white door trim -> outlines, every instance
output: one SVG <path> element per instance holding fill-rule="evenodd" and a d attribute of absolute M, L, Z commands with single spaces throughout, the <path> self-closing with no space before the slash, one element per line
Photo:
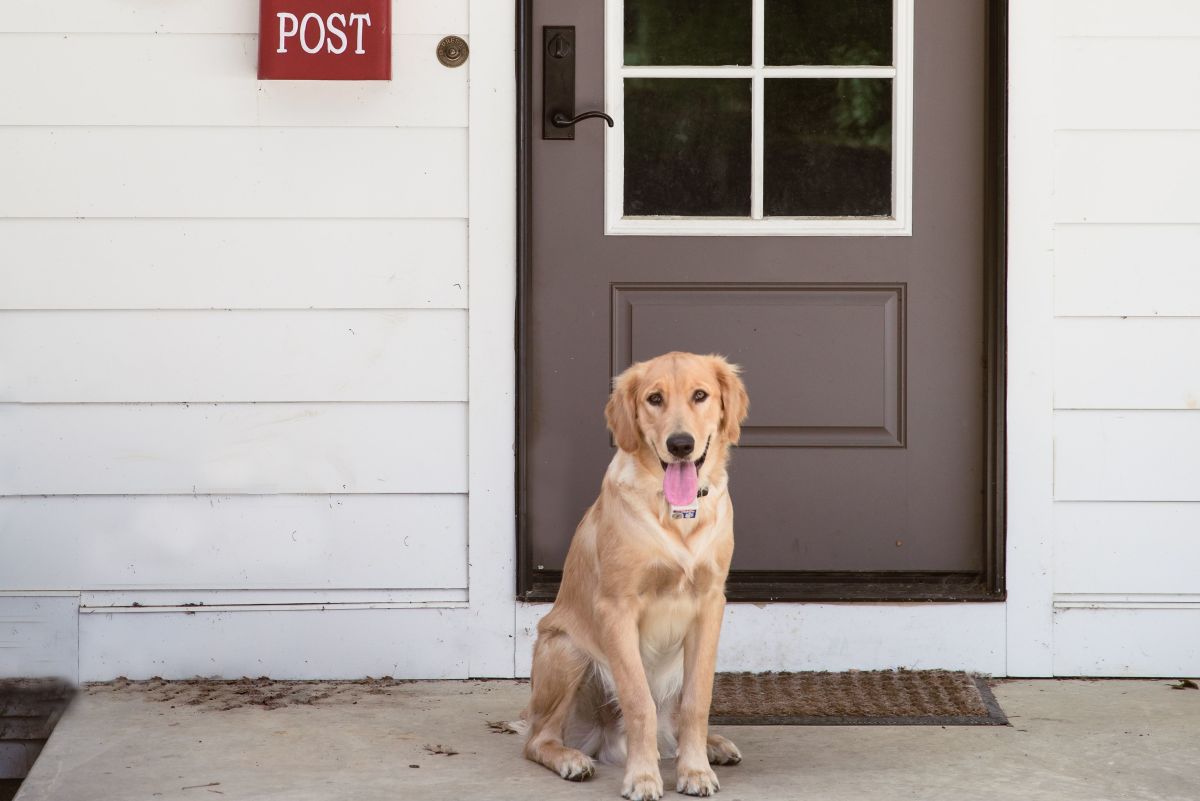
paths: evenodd
<path fill-rule="evenodd" d="M 1046 121 L 1052 118 L 1053 10 L 1037 0 L 1009 0 L 1009 66 L 1007 330 L 1008 349 L 1006 439 L 1007 459 L 1006 604 L 731 604 L 722 643 L 722 669 L 844 669 L 848 667 L 940 666 L 978 670 L 996 675 L 1052 676 L 1053 588 L 1052 577 L 1053 496 L 1052 337 L 1053 333 L 1052 192 L 1053 134 Z M 515 675 L 528 675 L 535 623 L 549 608 L 549 604 L 512 604 L 514 582 L 509 581 L 504 598 L 515 611 Z M 508 543 L 515 542 L 515 525 L 509 525 Z"/>
<path fill-rule="evenodd" d="M 469 197 L 468 268 L 469 295 L 468 374 L 468 555 L 469 640 L 468 675 L 475 677 L 512 677 L 514 669 L 514 622 L 516 575 L 515 488 L 515 414 L 516 202 L 516 154 L 515 3 L 492 0 L 469 0 L 470 54 L 466 67 L 469 71 L 468 193 Z"/>
<path fill-rule="evenodd" d="M 1009 64 L 1007 332 L 1007 516 L 1007 674 L 1014 676 L 1048 676 L 1053 674 L 1053 352 L 1053 136 L 1054 8 L 1041 0 L 1009 0 Z"/>
<path fill-rule="evenodd" d="M 667 67 L 624 66 L 624 2 L 607 0 L 605 7 L 605 108 L 617 121 L 617 127 L 605 128 L 605 233 L 609 235 L 752 236 L 804 235 L 809 236 L 908 236 L 912 234 L 913 92 L 913 0 L 893 0 L 893 66 L 765 66 L 765 0 L 752 1 L 752 64 L 743 66 Z M 882 78 L 892 79 L 892 217 L 765 217 L 763 210 L 763 108 L 765 78 L 829 78 L 834 77 Z M 752 83 L 752 163 L 751 210 L 750 217 L 725 217 L 624 216 L 624 79 L 642 77 L 715 78 L 747 78 Z"/>

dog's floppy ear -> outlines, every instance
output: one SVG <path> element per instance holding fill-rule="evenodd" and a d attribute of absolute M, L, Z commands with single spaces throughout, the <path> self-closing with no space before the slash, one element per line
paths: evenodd
<path fill-rule="evenodd" d="M 632 453 L 638 451 L 640 439 L 636 418 L 637 395 L 642 373 L 641 364 L 637 362 L 614 379 L 612 392 L 605 408 L 605 416 L 608 427 L 612 433 L 620 449 Z"/>
<path fill-rule="evenodd" d="M 747 416 L 749 409 L 748 393 L 740 376 L 740 367 L 729 363 L 724 357 L 715 355 L 710 357 L 721 389 L 721 398 L 723 410 L 722 431 L 727 441 L 732 444 L 736 444 L 740 437 L 741 424 Z"/>

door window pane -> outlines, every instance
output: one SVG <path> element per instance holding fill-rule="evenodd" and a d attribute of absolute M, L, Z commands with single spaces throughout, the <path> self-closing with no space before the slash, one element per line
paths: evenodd
<path fill-rule="evenodd" d="M 892 91 L 890 79 L 841 79 L 770 79 L 765 81 L 764 112 L 764 214 L 768 216 L 886 216 L 892 214 Z"/>
<path fill-rule="evenodd" d="M 889 65 L 893 64 L 892 41 L 893 12 L 891 0 L 765 0 L 765 56 L 767 65 Z"/>
<path fill-rule="evenodd" d="M 605 85 L 618 125 L 606 137 L 605 228 L 607 233 L 656 234 L 911 235 L 914 0 L 606 0 Z"/>
<path fill-rule="evenodd" d="M 626 0 L 624 8 L 624 63 L 631 66 L 746 65 L 751 64 L 751 0 Z"/>
<path fill-rule="evenodd" d="M 624 214 L 631 215 L 746 216 L 751 212 L 751 81 L 747 79 L 704 79 L 696 78 L 650 79 L 629 78 L 625 80 L 625 147 Z"/>

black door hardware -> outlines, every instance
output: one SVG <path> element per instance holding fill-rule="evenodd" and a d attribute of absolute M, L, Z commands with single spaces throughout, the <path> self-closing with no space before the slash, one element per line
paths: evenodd
<path fill-rule="evenodd" d="M 542 138 L 549 140 L 574 140 L 574 125 L 583 120 L 595 118 L 604 119 L 610 128 L 616 125 L 612 117 L 601 111 L 588 111 L 575 114 L 575 26 L 543 26 L 543 125 Z"/>
<path fill-rule="evenodd" d="M 573 126 L 579 122 L 586 119 L 597 118 L 605 120 L 609 128 L 614 127 L 615 122 L 611 116 L 604 112 L 598 111 L 587 111 L 569 118 L 564 113 L 556 113 L 552 120 L 553 125 L 560 128 L 567 128 Z"/>

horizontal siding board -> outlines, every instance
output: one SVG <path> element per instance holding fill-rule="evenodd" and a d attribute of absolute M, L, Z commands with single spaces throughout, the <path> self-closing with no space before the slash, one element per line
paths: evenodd
<path fill-rule="evenodd" d="M 77 496 L 0 498 L 0 552 L 20 555 L 19 559 L 0 560 L 0 586 L 8 590 L 191 588 L 228 589 L 466 588 L 466 500 L 464 495 L 389 495 L 185 496 Z"/>
<path fill-rule="evenodd" d="M 449 69 L 437 62 L 436 53 L 440 35 L 393 36 L 392 81 L 255 81 L 253 71 L 242 84 L 248 92 L 253 82 L 259 92 L 259 125 L 353 125 L 445 127 L 466 127 L 468 119 L 468 70 Z"/>
<path fill-rule="evenodd" d="M 1200 225 L 1059 225 L 1055 232 L 1055 311 L 1059 316 L 1200 316 Z"/>
<path fill-rule="evenodd" d="M 1200 593 L 1200 575 L 1196 572 L 1200 561 L 1200 503 L 1080 503 L 1055 503 L 1054 581 L 1056 592 L 1084 594 Z"/>
<path fill-rule="evenodd" d="M 0 39 L 0 73 L 5 101 L 0 107 L 0 125 L 245 126 L 395 126 L 464 127 L 467 119 L 467 71 L 446 69 L 434 58 L 438 37 L 429 35 L 393 36 L 393 81 L 257 81 L 257 37 L 249 35 L 180 35 L 176 36 L 31 34 Z M 36 73 L 37 81 L 24 78 Z"/>
<path fill-rule="evenodd" d="M 310 588 L 231 588 L 213 589 L 142 587 L 84 590 L 78 594 L 82 614 L 132 613 L 141 614 L 175 611 L 199 605 L 210 611 L 235 611 L 272 608 L 287 611 L 310 609 L 317 610 L 326 605 L 340 609 L 359 608 L 456 608 L 468 602 L 467 588 L 344 588 L 340 587 Z M 445 498 L 464 498 L 460 495 L 370 495 L 344 496 L 169 496 L 197 498 L 207 502 L 209 498 L 240 499 L 252 504 L 264 498 Z M 54 496 L 58 497 L 98 499 L 121 497 L 163 498 L 165 496 Z"/>
<path fill-rule="evenodd" d="M 77 681 L 78 661 L 78 595 L 56 597 L 0 596 L 0 679 L 16 677 L 43 678 L 63 678 L 73 683 Z M 6 556 L 12 553 L 11 549 L 4 549 Z"/>
<path fill-rule="evenodd" d="M 0 402 L 52 402 L 56 403 L 310 401 L 465 401 L 467 397 L 467 314 L 463 310 L 277 311 L 0 311 Z"/>
<path fill-rule="evenodd" d="M 466 134 L 464 129 L 310 128 L 219 128 L 0 127 L 0 184 L 21 190 L 0 193 L 0 217 L 334 217 L 465 217 Z"/>
<path fill-rule="evenodd" d="M 1054 674 L 1061 676 L 1172 677 L 1197 676 L 1200 663 L 1200 609 L 1075 609 L 1057 609 L 1054 614 Z"/>
<path fill-rule="evenodd" d="M 230 33 L 257 34 L 259 25 L 259 4 L 245 0 L 205 0 L 201 2 L 162 2 L 158 0 L 25 0 L 6 0 L 4 14 L 0 18 L 0 33 L 17 32 L 162 33 Z M 444 34 L 466 34 L 468 21 L 468 0 L 392 0 L 392 29 L 398 33 Z"/>
<path fill-rule="evenodd" d="M 1171 37 L 1200 36 L 1200 14 L 1196 13 L 1195 0 L 1139 0 L 1135 4 L 1125 0 L 1052 0 L 1056 32 L 1062 36 L 1141 37 Z"/>
<path fill-rule="evenodd" d="M 373 609 L 281 612 L 249 611 L 203 613 L 95 614 L 79 615 L 79 681 L 106 681 L 117 677 L 187 679 L 198 675 L 231 677 L 267 675 L 275 679 L 353 679 L 375 676 L 422 679 L 448 679 L 468 677 L 468 609 Z"/>
<path fill-rule="evenodd" d="M 1055 497 L 1059 500 L 1110 501 L 1200 501 L 1200 411 L 1150 411 L 1055 411 Z"/>
<path fill-rule="evenodd" d="M 0 405 L 0 495 L 77 494 L 461 493 L 466 491 L 466 404 L 311 404 L 160 404 Z"/>
<path fill-rule="evenodd" d="M 1200 409 L 1200 318 L 1059 318 L 1055 324 L 1055 407 L 1067 409 Z"/>
<path fill-rule="evenodd" d="M 1059 131 L 1055 137 L 1055 217 L 1058 222 L 1125 223 L 1200 223 L 1200 194 L 1192 190 L 1200 181 L 1200 131 Z"/>
<path fill-rule="evenodd" d="M 16 220 L 0 220 L 0 250 L 18 256 L 0 259 L 0 309 L 192 309 L 349 308 L 465 308 L 467 299 L 467 239 L 466 220 L 236 220 L 104 219 Z"/>
<path fill-rule="evenodd" d="M 1057 127 L 1067 129 L 1200 129 L 1200 103 L 1180 102 L 1200 81 L 1200 61 L 1196 58 L 1200 39 L 1162 38 L 1105 39 L 1078 38 L 1058 40 L 1055 77 L 1055 107 Z"/>

